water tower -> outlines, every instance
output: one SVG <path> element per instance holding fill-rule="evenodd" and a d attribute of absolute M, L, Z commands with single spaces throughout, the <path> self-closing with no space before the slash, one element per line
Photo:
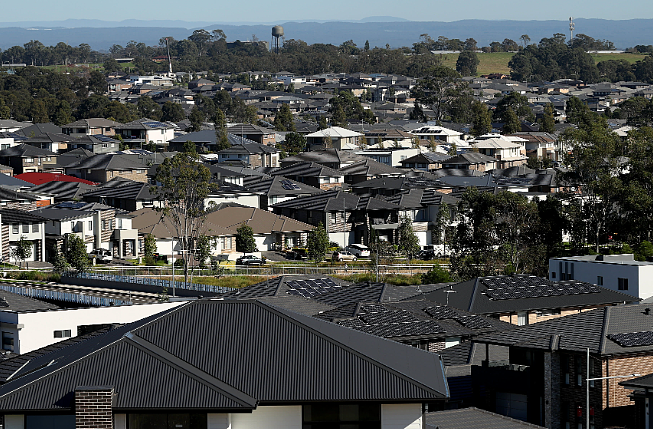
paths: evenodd
<path fill-rule="evenodd" d="M 279 53 L 279 39 L 280 37 L 284 37 L 284 30 L 282 26 L 278 25 L 272 28 L 273 46 L 277 54 Z"/>

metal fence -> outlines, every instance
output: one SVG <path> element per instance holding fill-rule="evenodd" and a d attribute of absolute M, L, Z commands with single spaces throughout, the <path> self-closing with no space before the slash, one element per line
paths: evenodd
<path fill-rule="evenodd" d="M 75 293 L 38 289 L 32 287 L 16 286 L 0 284 L 0 290 L 2 290 L 29 297 L 36 298 L 61 301 L 81 304 L 95 306 L 112 306 L 132 304 L 130 301 L 96 296 L 79 293 Z"/>
<path fill-rule="evenodd" d="M 179 281 L 175 281 L 164 279 L 157 277 L 150 277 L 149 270 L 147 274 L 134 275 L 114 274 L 108 271 L 94 272 L 72 273 L 66 274 L 66 277 L 73 278 L 80 278 L 104 281 L 146 285 L 160 287 L 162 291 L 167 288 L 169 293 L 174 288 L 206 292 L 221 293 L 232 292 L 233 288 L 194 283 L 188 283 Z M 152 268 L 150 267 L 141 267 L 144 268 Z"/>
<path fill-rule="evenodd" d="M 280 265 L 273 264 L 261 266 L 245 266 L 227 265 L 219 266 L 217 271 L 209 269 L 203 270 L 197 269 L 193 270 L 193 276 L 212 276 L 216 277 L 229 276 L 259 276 L 270 277 L 284 275 L 345 275 L 370 273 L 374 275 L 377 271 L 377 267 L 353 264 L 349 265 L 318 266 L 306 264 Z M 89 272 L 93 274 L 109 274 L 122 277 L 147 277 L 156 283 L 143 283 L 155 285 L 170 281 L 162 277 L 172 277 L 172 269 L 167 266 L 141 266 L 119 267 L 96 267 Z M 379 276 L 398 275 L 412 275 L 425 273 L 434 268 L 435 264 L 395 264 L 391 265 L 378 265 Z M 175 270 L 175 279 L 183 275 L 183 270 Z M 449 265 L 438 265 L 446 270 Z M 179 288 L 184 288 L 182 282 L 174 282 L 182 284 Z"/>

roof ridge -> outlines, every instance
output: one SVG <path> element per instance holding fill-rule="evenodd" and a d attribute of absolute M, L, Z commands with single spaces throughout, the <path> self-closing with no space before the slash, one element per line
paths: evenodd
<path fill-rule="evenodd" d="M 418 385 L 425 390 L 437 393 L 438 395 L 442 395 L 442 392 L 439 392 L 408 375 L 396 369 L 392 368 L 381 362 L 356 350 L 332 337 L 324 334 L 318 330 L 302 322 L 294 317 L 296 315 L 286 313 L 275 307 L 259 301 L 252 301 L 257 305 L 264 306 L 268 309 L 275 312 L 281 317 L 285 319 L 292 319 L 295 324 L 299 323 L 303 329 L 310 331 L 326 341 L 336 345 L 341 348 L 346 350 L 351 353 L 366 361 L 382 368 L 400 378 Z M 362 332 L 354 330 L 354 331 L 363 335 L 369 335 L 382 341 L 389 341 L 396 344 L 398 342 Z M 327 321 L 308 317 L 297 313 L 297 316 L 304 317 L 312 321 L 320 321 L 324 323 L 333 323 Z M 443 373 L 444 375 L 444 369 L 441 358 L 437 354 Z M 445 387 L 447 391 L 445 395 L 449 395 L 449 388 L 445 381 Z M 424 351 L 426 353 L 432 354 L 432 353 Z M 347 329 L 341 326 L 342 329 Z"/>
<path fill-rule="evenodd" d="M 192 365 L 188 362 L 176 356 L 153 343 L 133 334 L 130 330 L 121 339 L 134 344 L 135 346 L 156 359 L 165 363 L 171 367 L 186 374 L 200 383 L 218 389 L 220 393 L 245 406 L 255 407 L 258 401 L 246 393 L 232 386 L 204 371 Z"/>

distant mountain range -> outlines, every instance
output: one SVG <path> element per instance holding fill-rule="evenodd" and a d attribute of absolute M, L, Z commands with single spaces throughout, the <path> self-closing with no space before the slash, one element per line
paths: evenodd
<path fill-rule="evenodd" d="M 253 34 L 261 40 L 271 39 L 271 26 L 278 24 L 283 25 L 286 39 L 300 39 L 310 43 L 329 43 L 337 45 L 351 39 L 360 47 L 368 40 L 371 46 L 383 47 L 387 44 L 393 47 L 409 46 L 418 41 L 421 35 L 426 33 L 435 39 L 439 36 L 464 40 L 470 37 L 474 38 L 480 46 L 486 46 L 493 41 L 502 41 L 507 38 L 518 41 L 521 35 L 528 34 L 534 44 L 544 37 L 550 37 L 555 33 L 568 34 L 568 21 L 511 21 L 465 20 L 450 22 L 407 21 L 400 18 L 380 16 L 367 18 L 357 21 L 327 21 L 272 23 L 217 23 L 206 22 L 126 20 L 118 22 L 95 20 L 72 20 L 49 22 L 30 22 L 0 23 L 0 50 L 17 45 L 22 45 L 31 40 L 38 40 L 46 45 L 56 45 L 59 41 L 74 46 L 87 42 L 95 50 L 107 50 L 112 44 L 125 45 L 131 40 L 155 46 L 161 37 L 187 38 L 195 29 L 202 28 L 208 30 L 221 29 L 226 33 L 228 41 L 252 39 Z M 617 20 L 589 19 L 576 19 L 576 34 L 582 33 L 597 39 L 611 40 L 619 50 L 641 44 L 646 45 L 653 44 L 653 19 Z"/>

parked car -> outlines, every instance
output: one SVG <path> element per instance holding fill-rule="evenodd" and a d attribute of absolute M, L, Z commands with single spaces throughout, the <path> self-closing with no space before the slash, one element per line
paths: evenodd
<path fill-rule="evenodd" d="M 418 259 L 425 260 L 431 260 L 436 258 L 436 254 L 434 250 L 432 249 L 426 249 L 428 250 L 423 250 L 419 252 L 416 256 Z"/>
<path fill-rule="evenodd" d="M 357 260 L 357 256 L 347 250 L 338 250 L 333 253 L 332 258 L 333 261 L 355 261 Z"/>
<path fill-rule="evenodd" d="M 98 248 L 100 249 L 95 249 L 90 252 L 89 253 L 89 257 L 95 259 L 97 263 L 98 262 L 108 263 L 113 261 L 113 257 L 111 251 L 106 249 Z"/>
<path fill-rule="evenodd" d="M 359 258 L 363 258 L 370 257 L 370 249 L 366 246 L 362 244 L 352 244 L 345 249 L 355 255 Z"/>
<path fill-rule="evenodd" d="M 304 260 L 308 259 L 308 255 L 307 250 L 306 248 L 294 248 L 288 251 L 287 250 L 286 256 L 288 259 L 297 260 Z"/>
<path fill-rule="evenodd" d="M 261 265 L 265 264 L 265 258 L 260 258 L 254 255 L 244 255 L 236 260 L 236 264 L 239 265 Z"/>

